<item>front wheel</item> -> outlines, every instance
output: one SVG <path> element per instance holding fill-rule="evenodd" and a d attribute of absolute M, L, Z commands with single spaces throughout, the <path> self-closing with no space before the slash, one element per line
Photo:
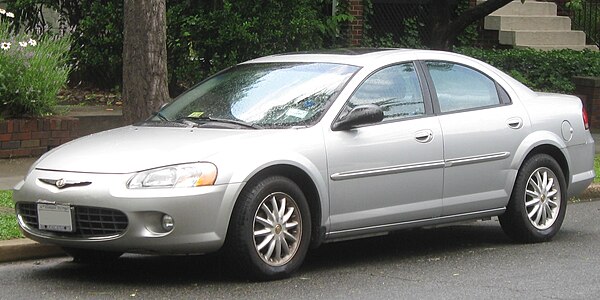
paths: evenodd
<path fill-rule="evenodd" d="M 565 216 L 567 200 L 565 179 L 561 168 L 554 158 L 545 154 L 537 154 L 528 159 L 523 165 L 519 171 L 506 212 L 499 217 L 500 224 L 507 235 L 518 242 L 541 242 L 549 240 L 559 231 Z"/>
<path fill-rule="evenodd" d="M 311 224 L 310 211 L 305 196 L 299 187 L 288 178 L 280 176 L 271 176 L 252 184 L 243 191 L 236 204 L 231 220 L 226 243 L 227 258 L 232 270 L 243 277 L 248 277 L 252 279 L 267 280 L 283 278 L 287 277 L 299 268 L 305 258 L 310 240 Z"/>

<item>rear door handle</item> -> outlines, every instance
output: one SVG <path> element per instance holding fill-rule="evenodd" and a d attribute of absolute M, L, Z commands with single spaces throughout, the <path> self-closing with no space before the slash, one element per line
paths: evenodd
<path fill-rule="evenodd" d="M 520 129 L 523 125 L 523 120 L 519 117 L 514 117 L 507 120 L 507 124 L 510 128 L 515 129 Z"/>
<path fill-rule="evenodd" d="M 417 142 L 423 143 L 427 143 L 433 140 L 433 132 L 430 130 L 420 130 L 415 133 L 415 138 Z"/>

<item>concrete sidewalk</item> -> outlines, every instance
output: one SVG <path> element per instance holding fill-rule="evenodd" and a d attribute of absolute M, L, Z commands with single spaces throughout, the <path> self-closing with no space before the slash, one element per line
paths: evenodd
<path fill-rule="evenodd" d="M 11 190 L 18 182 L 22 180 L 30 167 L 38 158 L 18 158 L 16 159 L 0 159 L 0 190 Z"/>

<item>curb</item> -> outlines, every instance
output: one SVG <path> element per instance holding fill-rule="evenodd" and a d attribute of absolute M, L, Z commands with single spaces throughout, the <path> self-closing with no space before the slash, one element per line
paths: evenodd
<path fill-rule="evenodd" d="M 600 198 L 600 183 L 592 183 L 588 188 L 579 195 L 576 197 L 583 200 L 584 199 L 596 199 Z"/>
<path fill-rule="evenodd" d="M 19 239 L 0 241 L 0 262 L 7 262 L 40 258 L 54 257 L 67 255 L 57 246 L 45 244 L 41 244 L 26 238 Z"/>
<path fill-rule="evenodd" d="M 68 256 L 60 247 L 53 245 L 39 243 L 26 238 L 19 239 L 0 241 L 0 263 L 41 258 Z M 579 201 L 571 202 L 574 203 L 589 201 L 596 201 L 600 200 L 600 184 L 593 183 L 578 197 Z"/>

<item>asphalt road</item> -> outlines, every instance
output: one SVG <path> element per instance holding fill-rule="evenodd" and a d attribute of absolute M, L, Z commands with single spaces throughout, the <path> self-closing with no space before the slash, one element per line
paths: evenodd
<path fill-rule="evenodd" d="M 311 252 L 302 269 L 292 278 L 274 282 L 245 282 L 223 273 L 217 256 L 173 257 L 159 257 L 135 255 L 126 255 L 113 265 L 92 267 L 75 264 L 66 258 L 0 264 L 0 299 L 88 299 L 179 299 L 183 298 L 206 299 L 444 299 L 480 298 L 505 299 L 518 297 L 524 299 L 599 299 L 600 292 L 600 201 L 569 205 L 567 217 L 561 231 L 552 242 L 532 245 L 512 244 L 502 232 L 497 221 L 486 221 L 439 228 L 399 232 L 388 236 L 327 244 Z"/>

